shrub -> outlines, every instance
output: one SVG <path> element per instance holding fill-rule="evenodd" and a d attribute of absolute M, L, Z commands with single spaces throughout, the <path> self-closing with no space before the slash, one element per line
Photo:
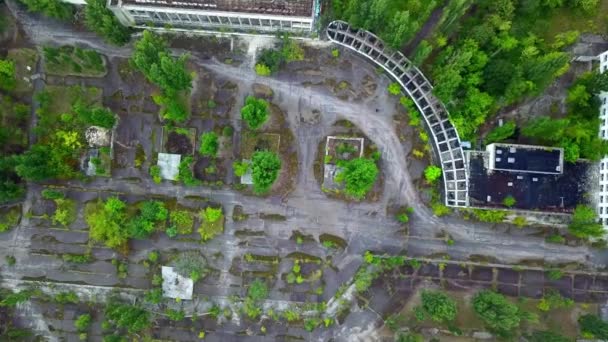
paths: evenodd
<path fill-rule="evenodd" d="M 597 222 L 597 216 L 594 209 L 588 206 L 584 205 L 578 205 L 575 209 L 573 214 L 571 223 L 568 227 L 569 232 L 576 237 L 581 238 L 601 237 L 604 233 L 602 225 Z"/>
<path fill-rule="evenodd" d="M 430 165 L 425 168 L 424 175 L 427 183 L 432 184 L 436 182 L 441 176 L 442 174 L 442 169 L 439 167 L 434 165 Z"/>
<path fill-rule="evenodd" d="M 334 58 L 338 58 L 340 56 L 340 52 L 339 49 L 333 49 L 331 52 L 331 53 Z"/>
<path fill-rule="evenodd" d="M 185 210 L 175 210 L 170 213 L 170 224 L 177 229 L 178 234 L 188 234 L 192 233 L 193 226 L 194 222 L 194 217 L 189 211 Z"/>
<path fill-rule="evenodd" d="M 150 262 L 155 263 L 158 261 L 160 254 L 159 256 L 159 252 L 155 251 L 151 251 L 150 253 L 149 251 L 148 257 L 147 257 Z"/>
<path fill-rule="evenodd" d="M 446 215 L 451 213 L 451 209 L 442 203 L 437 202 L 432 204 L 432 210 L 434 214 L 435 215 L 439 217 Z"/>
<path fill-rule="evenodd" d="M 249 128 L 254 130 L 259 128 L 267 121 L 268 117 L 268 103 L 263 99 L 259 99 L 249 95 L 246 99 L 244 107 L 241 110 L 241 115 L 242 119 L 246 122 Z"/>
<path fill-rule="evenodd" d="M 78 316 L 78 317 L 74 323 L 75 328 L 80 332 L 85 332 L 89 327 L 91 323 L 91 318 L 90 314 L 85 314 Z"/>
<path fill-rule="evenodd" d="M 255 66 L 255 71 L 257 75 L 262 76 L 267 76 L 271 75 L 271 69 L 267 66 L 266 65 L 261 63 L 257 63 Z"/>
<path fill-rule="evenodd" d="M 457 311 L 456 302 L 447 296 L 445 293 L 437 291 L 422 291 L 422 307 L 425 313 L 429 315 L 431 319 L 438 322 L 451 321 L 455 319 Z"/>
<path fill-rule="evenodd" d="M 278 177 L 281 167 L 281 160 L 275 153 L 267 151 L 258 151 L 253 154 L 251 163 L 252 171 L 253 187 L 255 193 L 262 194 L 268 192 Z"/>
<path fill-rule="evenodd" d="M 335 181 L 339 183 L 344 183 L 345 187 L 345 194 L 357 200 L 364 198 L 367 193 L 371 190 L 378 176 L 379 172 L 377 165 L 372 159 L 362 158 L 356 158 L 346 162 L 342 166 L 342 170 L 335 176 Z"/>
<path fill-rule="evenodd" d="M 561 244 L 565 243 L 566 239 L 562 236 L 558 234 L 554 234 L 549 236 L 545 239 L 545 241 L 550 243 Z"/>
<path fill-rule="evenodd" d="M 495 127 L 494 129 L 487 134 L 484 140 L 484 144 L 489 144 L 505 140 L 509 138 L 515 134 L 516 126 L 515 122 L 509 121 L 500 126 Z"/>
<path fill-rule="evenodd" d="M 87 5 L 85 8 L 85 23 L 88 28 L 103 37 L 108 42 L 117 45 L 122 45 L 129 41 L 130 35 L 130 30 L 122 25 L 117 19 L 113 12 L 106 7 L 106 0 L 87 0 Z"/>
<path fill-rule="evenodd" d="M 90 254 L 62 254 L 62 259 L 66 262 L 76 263 L 81 264 L 88 263 L 92 261 L 92 258 Z"/>
<path fill-rule="evenodd" d="M 193 252 L 185 252 L 180 254 L 176 259 L 174 263 L 176 272 L 184 277 L 189 277 L 195 282 L 203 278 L 207 275 L 209 271 L 207 267 L 207 261 L 200 253 L 192 251 Z"/>
<path fill-rule="evenodd" d="M 601 340 L 608 340 L 608 323 L 603 321 L 598 315 L 587 314 L 580 317 L 578 321 L 583 336 L 586 336 L 590 338 L 595 338 Z"/>
<path fill-rule="evenodd" d="M 503 222 L 506 217 L 507 213 L 506 211 L 496 210 L 473 209 L 472 213 L 479 221 L 491 223 L 498 223 Z"/>
<path fill-rule="evenodd" d="M 53 225 L 58 223 L 66 227 L 76 220 L 76 204 L 73 200 L 69 199 L 55 199 L 56 206 L 56 210 L 52 218 Z"/>
<path fill-rule="evenodd" d="M 250 285 L 248 289 L 247 296 L 253 300 L 256 301 L 262 300 L 267 298 L 268 296 L 268 288 L 266 283 L 259 279 L 255 279 Z"/>
<path fill-rule="evenodd" d="M 489 290 L 483 290 L 475 295 L 473 299 L 473 306 L 474 310 L 481 320 L 493 331 L 502 336 L 509 336 L 513 330 L 519 327 L 521 319 L 521 314 L 519 308 L 514 304 L 509 301 L 502 295 Z"/>
<path fill-rule="evenodd" d="M 89 203 L 85 212 L 85 219 L 90 228 L 89 232 L 91 239 L 101 242 L 111 248 L 115 248 L 124 246 L 128 240 L 129 234 L 125 228 L 126 214 L 126 204 L 115 197 L 110 197 L 105 202 Z"/>
<path fill-rule="evenodd" d="M 159 184 L 162 182 L 161 171 L 160 167 L 157 165 L 153 165 L 152 167 L 151 165 L 149 172 L 153 179 L 154 183 Z"/>
<path fill-rule="evenodd" d="M 200 184 L 200 181 L 194 177 L 191 166 L 194 161 L 193 156 L 188 156 L 183 158 L 180 163 L 178 167 L 178 174 L 177 179 L 182 181 L 186 186 L 195 186 Z"/>
<path fill-rule="evenodd" d="M 240 177 L 241 177 L 246 174 L 250 166 L 248 162 L 243 162 L 245 161 L 239 162 L 241 161 L 234 161 L 232 165 L 235 175 L 235 176 Z"/>
<path fill-rule="evenodd" d="M 202 210 L 200 214 L 202 221 L 198 231 L 203 241 L 206 241 L 210 239 L 223 232 L 224 226 L 224 219 L 223 215 L 222 208 L 216 208 L 208 207 Z"/>
<path fill-rule="evenodd" d="M 400 95 L 401 93 L 401 88 L 398 82 L 393 82 L 391 83 L 390 83 L 387 89 L 390 94 L 395 95 Z"/>
<path fill-rule="evenodd" d="M 512 195 L 509 195 L 505 197 L 502 202 L 504 206 L 510 207 L 514 206 L 516 204 L 516 200 L 515 199 Z"/>
<path fill-rule="evenodd" d="M 201 155 L 205 156 L 216 157 L 219 147 L 218 136 L 213 132 L 207 132 L 202 134 L 200 138 L 201 140 L 201 145 L 199 151 Z"/>
<path fill-rule="evenodd" d="M 105 317 L 107 321 L 119 328 L 125 328 L 130 333 L 137 333 L 148 327 L 150 323 L 148 312 L 141 308 L 140 307 L 129 304 L 110 303 L 106 308 L 105 313 Z"/>

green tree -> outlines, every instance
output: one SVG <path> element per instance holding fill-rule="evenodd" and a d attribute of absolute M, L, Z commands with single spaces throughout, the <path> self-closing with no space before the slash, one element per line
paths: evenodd
<path fill-rule="evenodd" d="M 15 68 L 14 62 L 10 60 L 4 60 L 0 59 L 0 90 L 10 91 L 14 89 L 16 85 Z"/>
<path fill-rule="evenodd" d="M 601 318 L 596 315 L 587 314 L 579 317 L 578 322 L 583 336 L 587 336 L 591 338 L 602 340 L 608 340 L 608 323 L 604 322 Z"/>
<path fill-rule="evenodd" d="M 249 128 L 254 130 L 259 128 L 267 121 L 268 117 L 268 103 L 263 99 L 259 99 L 252 96 L 248 96 L 245 102 L 245 106 L 241 110 L 241 115 L 242 119 L 246 122 Z"/>
<path fill-rule="evenodd" d="M 89 226 L 89 234 L 92 239 L 103 243 L 110 248 L 115 248 L 122 247 L 127 243 L 129 236 L 128 229 L 125 229 L 126 213 L 126 204 L 122 201 L 115 197 L 109 197 L 104 204 L 100 201 L 93 204 L 89 204 L 88 210 L 85 210 L 85 220 Z"/>
<path fill-rule="evenodd" d="M 91 323 L 91 315 L 89 314 L 83 314 L 79 316 L 78 317 L 74 323 L 75 328 L 80 332 L 85 332 L 89 327 Z"/>
<path fill-rule="evenodd" d="M 452 321 L 455 319 L 457 311 L 456 302 L 444 293 L 439 291 L 423 291 L 421 296 L 422 302 L 422 307 L 425 313 L 434 321 L 441 322 Z"/>
<path fill-rule="evenodd" d="M 281 167 L 281 161 L 278 155 L 269 151 L 258 151 L 253 154 L 251 164 L 252 172 L 253 188 L 256 193 L 262 194 L 268 192 L 278 177 Z"/>
<path fill-rule="evenodd" d="M 142 203 L 140 206 L 139 214 L 132 218 L 127 225 L 127 229 L 129 232 L 129 237 L 142 238 L 146 238 L 152 233 L 153 233 L 159 223 L 165 223 L 168 217 L 168 211 L 163 202 L 151 200 Z"/>
<path fill-rule="evenodd" d="M 421 66 L 423 63 L 429 56 L 433 50 L 433 46 L 426 40 L 422 40 L 416 48 L 414 52 L 414 54 L 412 58 L 412 63 L 417 66 Z"/>
<path fill-rule="evenodd" d="M 62 177 L 69 177 L 73 172 L 70 166 L 66 164 L 64 158 L 72 153 L 58 148 L 54 149 L 48 145 L 37 144 L 32 146 L 30 150 L 17 157 L 16 156 L 17 164 L 14 169 L 19 176 L 28 180 L 39 181 Z"/>
<path fill-rule="evenodd" d="M 203 218 L 206 222 L 215 222 L 219 220 L 222 216 L 222 210 L 221 206 L 220 208 L 207 207 L 204 211 Z"/>
<path fill-rule="evenodd" d="M 146 76 L 147 79 L 158 86 L 162 89 L 167 98 L 174 99 L 177 92 L 189 89 L 191 89 L 192 75 L 187 72 L 185 63 L 188 58 L 187 54 L 176 58 L 172 58 L 165 41 L 159 36 L 154 34 L 149 31 L 144 31 L 141 39 L 135 43 L 135 50 L 131 58 L 131 63 Z"/>
<path fill-rule="evenodd" d="M 88 28 L 104 38 L 109 43 L 117 45 L 123 45 L 129 41 L 130 37 L 130 30 L 122 25 L 113 14 L 106 6 L 106 0 L 86 0 L 87 5 L 85 7 L 85 23 Z"/>
<path fill-rule="evenodd" d="M 70 4 L 64 2 L 60 0 L 19 0 L 26 5 L 29 11 L 34 12 L 39 12 L 49 17 L 62 20 L 70 20 L 73 16 L 74 10 L 74 6 Z"/>
<path fill-rule="evenodd" d="M 148 312 L 141 308 L 130 304 L 111 303 L 106 307 L 105 316 L 110 323 L 119 328 L 125 328 L 130 333 L 137 333 L 147 328 L 150 324 Z"/>
<path fill-rule="evenodd" d="M 579 238 L 594 238 L 601 237 L 604 233 L 602 225 L 597 222 L 597 216 L 594 209 L 585 205 L 577 205 L 574 211 L 570 225 L 567 227 L 570 233 Z"/>
<path fill-rule="evenodd" d="M 479 317 L 488 327 L 490 329 L 501 336 L 509 336 L 513 330 L 519 327 L 521 319 L 521 313 L 518 307 L 509 301 L 501 294 L 488 290 L 483 290 L 475 295 L 473 299 L 473 306 L 474 310 Z"/>
<path fill-rule="evenodd" d="M 400 95 L 401 93 L 401 88 L 398 82 L 393 82 L 391 83 L 390 83 L 387 89 L 390 94 L 395 95 Z"/>
<path fill-rule="evenodd" d="M 436 182 L 441 176 L 442 175 L 442 171 L 440 167 L 434 165 L 430 165 L 425 168 L 424 175 L 427 182 L 427 183 L 432 184 Z"/>
<path fill-rule="evenodd" d="M 345 187 L 344 190 L 347 195 L 359 200 L 365 197 L 365 196 L 372 188 L 378 176 L 379 172 L 377 165 L 372 159 L 362 158 L 356 158 L 346 162 L 341 167 L 341 171 L 335 176 L 335 181 L 339 183 L 343 183 Z"/>
<path fill-rule="evenodd" d="M 259 301 L 267 298 L 269 293 L 268 288 L 266 283 L 259 279 L 255 279 L 250 285 L 248 289 L 247 296 L 253 300 L 255 301 Z"/>
<path fill-rule="evenodd" d="M 199 151 L 200 155 L 206 156 L 215 157 L 217 154 L 219 146 L 218 137 L 214 132 L 205 132 L 200 137 L 201 141 L 201 145 Z"/>

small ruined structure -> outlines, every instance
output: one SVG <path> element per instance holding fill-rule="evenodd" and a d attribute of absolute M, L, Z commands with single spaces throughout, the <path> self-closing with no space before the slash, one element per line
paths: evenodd
<path fill-rule="evenodd" d="M 315 22 L 319 15 L 321 5 L 319 0 L 173 0 L 108 0 L 107 7 L 114 12 L 118 19 L 126 26 L 145 27 L 151 24 L 172 29 L 184 30 L 227 29 L 250 32 L 299 32 L 304 33 L 313 31 L 315 27 Z"/>
<path fill-rule="evenodd" d="M 513 209 L 531 210 L 551 212 L 570 212 L 579 204 L 585 202 L 585 195 L 588 190 L 588 178 L 591 164 L 585 161 L 578 161 L 574 163 L 564 163 L 564 152 L 562 148 L 539 146 L 494 143 L 487 146 L 485 151 L 469 151 L 465 153 L 469 178 L 469 198 L 471 207 L 508 207 L 504 204 L 505 198 L 510 197 L 514 200 Z"/>
<path fill-rule="evenodd" d="M 364 138 L 354 137 L 344 137 L 328 136 L 326 140 L 324 159 L 324 177 L 322 187 L 328 190 L 341 190 L 345 185 L 336 183 L 335 178 L 343 169 L 336 163 L 340 160 L 346 161 L 352 159 L 357 158 L 362 156 L 364 151 Z M 341 144 L 347 144 L 351 147 L 352 151 L 350 152 L 339 151 L 337 147 Z"/>
<path fill-rule="evenodd" d="M 161 178 L 169 180 L 176 180 L 179 172 L 179 165 L 181 161 L 181 154 L 158 153 L 158 159 L 157 164 L 160 169 Z"/>
<path fill-rule="evenodd" d="M 175 272 L 174 267 L 162 266 L 161 270 L 163 281 L 162 285 L 163 297 L 176 299 L 178 298 L 184 300 L 191 300 L 193 292 L 193 280 L 189 278 L 184 277 Z"/>

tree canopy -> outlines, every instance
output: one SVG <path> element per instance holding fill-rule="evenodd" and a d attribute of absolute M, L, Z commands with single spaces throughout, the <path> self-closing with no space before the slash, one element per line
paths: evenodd
<path fill-rule="evenodd" d="M 88 209 L 85 213 L 85 219 L 89 227 L 89 234 L 92 239 L 99 242 L 103 242 L 107 246 L 111 248 L 123 247 L 127 243 L 129 236 L 129 230 L 125 229 L 126 221 L 126 203 L 115 197 L 110 197 L 104 202 L 98 202 L 90 205 Z"/>
<path fill-rule="evenodd" d="M 356 158 L 341 164 L 341 171 L 335 176 L 335 181 L 339 183 L 344 183 L 345 188 L 344 189 L 345 194 L 359 200 L 365 197 L 369 190 L 371 190 L 378 176 L 379 172 L 378 168 L 374 160 L 365 158 Z"/>
<path fill-rule="evenodd" d="M 219 146 L 218 137 L 214 132 L 205 132 L 200 136 L 201 143 L 199 153 L 204 156 L 215 157 L 217 154 Z"/>
<path fill-rule="evenodd" d="M 72 18 L 74 13 L 74 6 L 65 2 L 61 0 L 19 0 L 26 5 L 29 11 L 34 12 L 39 12 L 46 16 L 57 19 L 64 20 L 68 20 Z"/>
<path fill-rule="evenodd" d="M 498 293 L 488 290 L 483 290 L 475 295 L 473 299 L 473 306 L 474 310 L 481 320 L 493 331 L 502 336 L 508 336 L 513 329 L 519 327 L 521 319 L 521 314 L 519 308 L 514 304 L 507 300 L 506 297 Z"/>
<path fill-rule="evenodd" d="M 455 319 L 457 311 L 456 302 L 444 293 L 439 291 L 423 291 L 421 296 L 422 302 L 422 307 L 425 313 L 428 314 L 431 319 L 438 322 L 452 321 Z"/>
<path fill-rule="evenodd" d="M 268 151 L 258 151 L 253 154 L 251 163 L 253 184 L 253 188 L 255 192 L 260 194 L 268 192 L 278 177 L 281 167 L 281 160 L 275 153 Z"/>
<path fill-rule="evenodd" d="M 581 316 L 578 320 L 580 328 L 583 334 L 589 335 L 593 338 L 601 340 L 608 340 L 608 323 L 604 322 L 601 318 L 596 315 L 588 314 Z"/>
<path fill-rule="evenodd" d="M 259 99 L 249 95 L 246 99 L 244 107 L 241 110 L 241 117 L 247 124 L 250 129 L 258 129 L 267 121 L 268 117 L 268 103 L 263 99 Z"/>
<path fill-rule="evenodd" d="M 579 238 L 595 238 L 603 236 L 604 232 L 602 225 L 598 221 L 596 213 L 594 209 L 585 205 L 578 205 L 575 209 L 573 214 L 571 224 L 567 227 L 570 233 Z"/>
<path fill-rule="evenodd" d="M 4 60 L 0 59 L 0 90 L 10 91 L 14 89 L 16 85 L 15 70 L 15 66 L 13 61 L 9 60 Z"/>
<path fill-rule="evenodd" d="M 129 41 L 130 37 L 130 30 L 122 25 L 117 19 L 111 10 L 106 7 L 106 0 L 86 0 L 87 5 L 85 7 L 85 23 L 88 28 L 104 38 L 108 42 L 115 45 L 123 45 Z"/>
<path fill-rule="evenodd" d="M 143 330 L 150 325 L 148 312 L 141 308 L 130 304 L 110 303 L 106 308 L 105 313 L 105 317 L 110 323 L 119 328 L 124 328 L 130 333 L 137 333 Z"/>

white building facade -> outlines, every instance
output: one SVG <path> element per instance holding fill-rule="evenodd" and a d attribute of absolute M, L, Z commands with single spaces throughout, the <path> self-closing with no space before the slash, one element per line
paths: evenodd
<path fill-rule="evenodd" d="M 124 26 L 143 27 L 152 26 L 191 30 L 231 30 L 249 33 L 271 33 L 279 31 L 305 34 L 313 31 L 315 27 L 315 22 L 320 12 L 320 0 L 108 0 L 108 8 L 113 11 Z"/>
<path fill-rule="evenodd" d="M 599 191 L 598 205 L 597 214 L 606 230 L 608 227 L 608 156 L 605 156 L 600 163 L 600 176 L 599 180 L 600 184 Z M 605 140 L 608 140 L 608 92 L 601 92 L 599 96 L 601 103 L 599 116 L 600 122 L 599 137 Z M 600 72 L 602 73 L 607 71 L 608 67 L 608 51 L 607 51 L 599 55 L 600 65 Z"/>

